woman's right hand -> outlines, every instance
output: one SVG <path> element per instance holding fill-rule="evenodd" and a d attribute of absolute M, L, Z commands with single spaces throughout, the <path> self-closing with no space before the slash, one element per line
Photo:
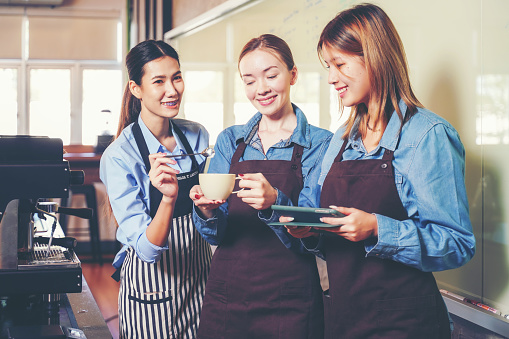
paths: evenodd
<path fill-rule="evenodd" d="M 218 207 L 226 202 L 226 200 L 211 200 L 206 198 L 203 193 L 199 185 L 196 185 L 191 188 L 189 195 L 194 204 L 198 208 L 204 218 L 211 218 L 213 215 L 213 210 L 217 209 Z"/>
<path fill-rule="evenodd" d="M 315 234 L 317 233 L 312 232 L 311 227 L 303 226 L 305 227 L 299 226 L 285 226 L 289 234 L 293 236 L 295 238 L 304 238 L 317 235 Z M 281 216 L 279 219 L 279 222 L 284 223 L 288 223 L 294 220 L 294 218 Z"/>

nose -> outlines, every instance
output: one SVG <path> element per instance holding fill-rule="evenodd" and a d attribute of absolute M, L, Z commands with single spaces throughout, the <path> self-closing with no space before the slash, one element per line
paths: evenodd
<path fill-rule="evenodd" d="M 338 82 L 339 81 L 338 72 L 336 68 L 331 66 L 328 70 L 328 83 L 332 85 Z"/>
<path fill-rule="evenodd" d="M 171 97 L 172 96 L 178 93 L 172 81 L 166 81 L 165 85 L 165 89 L 166 95 Z"/>
<path fill-rule="evenodd" d="M 258 82 L 258 84 L 257 93 L 260 95 L 264 95 L 270 92 L 270 88 L 267 84 L 265 80 L 262 80 Z"/>

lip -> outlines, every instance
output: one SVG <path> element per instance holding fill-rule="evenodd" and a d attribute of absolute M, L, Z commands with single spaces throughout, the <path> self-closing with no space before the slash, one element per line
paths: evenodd
<path fill-rule="evenodd" d="M 267 106 L 273 103 L 275 100 L 277 96 L 278 95 L 275 95 L 270 97 L 258 99 L 256 100 L 263 106 Z"/>
<path fill-rule="evenodd" d="M 339 96 L 342 98 L 345 94 L 347 92 L 348 86 L 341 86 L 343 87 L 335 88 L 339 93 Z"/>
<path fill-rule="evenodd" d="M 177 107 L 179 103 L 178 100 L 173 100 L 171 101 L 161 102 L 162 106 L 168 108 L 173 108 Z"/>

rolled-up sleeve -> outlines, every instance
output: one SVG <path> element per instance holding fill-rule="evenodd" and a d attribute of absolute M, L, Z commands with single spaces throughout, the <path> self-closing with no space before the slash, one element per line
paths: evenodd
<path fill-rule="evenodd" d="M 149 242 L 146 236 L 146 230 L 151 221 L 148 211 L 146 207 L 146 202 L 142 200 L 142 187 L 132 174 L 132 170 L 141 171 L 145 171 L 144 167 L 137 164 L 132 157 L 119 148 L 115 150 L 111 149 L 104 153 L 101 159 L 101 179 L 105 185 L 114 216 L 119 226 L 117 233 L 117 239 L 125 245 L 134 248 L 139 258 L 144 261 L 151 263 L 158 261 L 162 252 L 168 248 L 167 246 L 161 247 L 155 245 Z"/>
<path fill-rule="evenodd" d="M 470 260 L 475 252 L 475 241 L 469 216 L 469 210 L 464 179 L 465 165 L 465 153 L 457 132 L 448 126 L 439 123 L 431 126 L 415 145 L 402 145 L 410 160 L 406 172 L 396 174 L 396 183 L 403 203 L 408 213 L 408 219 L 400 221 L 376 214 L 378 225 L 378 238 L 376 243 L 365 242 L 367 255 L 394 260 L 424 271 L 440 271 L 460 267 Z"/>

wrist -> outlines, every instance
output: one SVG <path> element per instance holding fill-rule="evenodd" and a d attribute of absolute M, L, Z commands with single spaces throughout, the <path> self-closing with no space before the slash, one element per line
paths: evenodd
<path fill-rule="evenodd" d="M 177 199 L 175 198 L 177 197 L 170 197 L 163 195 L 161 200 L 161 204 L 162 203 L 170 205 L 174 205 Z"/>

